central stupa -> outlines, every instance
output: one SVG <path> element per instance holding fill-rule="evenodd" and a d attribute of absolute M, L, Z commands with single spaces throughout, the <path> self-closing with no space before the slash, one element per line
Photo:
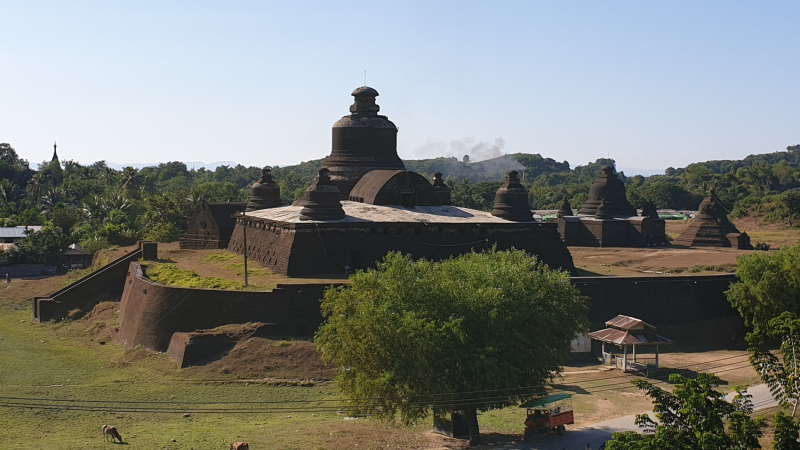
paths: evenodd
<path fill-rule="evenodd" d="M 351 114 L 335 122 L 332 133 L 332 151 L 303 197 L 299 198 L 290 206 L 269 207 L 236 216 L 237 224 L 227 249 L 259 262 L 276 273 L 292 277 L 326 274 L 350 274 L 354 270 L 373 268 L 390 252 L 399 252 L 415 259 L 442 260 L 474 251 L 517 249 L 539 257 L 541 261 L 553 268 L 574 272 L 574 264 L 566 246 L 559 237 L 557 224 L 533 220 L 527 190 L 521 186 L 516 172 L 510 172 L 507 182 L 498 191 L 493 213 L 451 205 L 451 189 L 445 184 L 441 173 L 435 173 L 432 183 L 422 175 L 406 170 L 397 153 L 397 127 L 384 116 L 378 115 L 379 108 L 375 102 L 378 92 L 370 87 L 359 87 L 352 94 L 356 101 L 350 108 Z"/>
<path fill-rule="evenodd" d="M 323 167 L 328 169 L 331 183 L 338 187 L 341 199 L 347 199 L 352 189 L 364 174 L 373 170 L 405 170 L 405 166 L 397 153 L 397 127 L 385 116 L 379 115 L 380 108 L 376 103 L 376 98 L 379 94 L 374 88 L 363 86 L 354 90 L 351 95 L 356 99 L 350 110 L 351 114 L 343 117 L 334 123 L 332 130 L 332 153 L 323 161 Z"/>

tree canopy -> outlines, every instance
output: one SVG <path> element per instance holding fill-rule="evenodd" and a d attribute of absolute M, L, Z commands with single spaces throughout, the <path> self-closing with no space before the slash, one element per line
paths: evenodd
<path fill-rule="evenodd" d="M 761 448 L 757 439 L 763 435 L 760 430 L 762 423 L 753 419 L 749 416 L 753 411 L 751 396 L 736 388 L 737 394 L 731 403 L 726 401 L 724 395 L 716 390 L 720 383 L 720 378 L 712 374 L 700 373 L 696 379 L 689 379 L 678 374 L 670 374 L 670 382 L 675 384 L 673 391 L 669 392 L 642 379 L 631 382 L 653 400 L 656 422 L 646 414 L 637 415 L 636 424 L 643 429 L 643 434 L 633 432 L 615 433 L 606 446 L 606 450 L 735 450 L 756 449 Z"/>
<path fill-rule="evenodd" d="M 738 310 L 748 326 L 752 326 L 754 334 L 762 334 L 768 330 L 770 321 L 784 312 L 800 314 L 800 244 L 772 252 L 756 252 L 738 258 L 737 275 L 740 281 L 732 285 L 726 293 L 728 300 Z"/>
<path fill-rule="evenodd" d="M 327 320 L 317 333 L 315 341 L 325 361 L 337 366 L 336 382 L 352 410 L 388 420 L 400 416 L 407 424 L 425 418 L 429 413 L 464 412 L 473 442 L 480 442 L 477 411 L 511 405 L 536 395 L 545 381 L 559 370 L 559 366 L 570 350 L 570 340 L 588 327 L 588 302 L 571 283 L 567 273 L 552 270 L 524 252 L 490 250 L 483 253 L 471 253 L 440 262 L 415 261 L 398 253 L 389 253 L 376 270 L 360 271 L 353 275 L 349 285 L 327 291 L 322 302 L 322 311 Z"/>

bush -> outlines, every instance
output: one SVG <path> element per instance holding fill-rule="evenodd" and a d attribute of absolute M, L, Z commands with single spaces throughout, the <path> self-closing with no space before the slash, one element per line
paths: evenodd
<path fill-rule="evenodd" d="M 246 286 L 243 282 L 217 277 L 202 277 L 196 272 L 192 270 L 184 270 L 180 269 L 174 264 L 156 264 L 147 267 L 147 276 L 153 281 L 160 284 L 175 286 L 194 288 L 216 289 L 229 290 L 265 290 L 266 288 L 262 286 Z"/>
<path fill-rule="evenodd" d="M 144 234 L 144 239 L 155 242 L 164 243 L 174 242 L 180 239 L 183 233 L 182 230 L 172 223 L 158 223 L 146 230 Z"/>

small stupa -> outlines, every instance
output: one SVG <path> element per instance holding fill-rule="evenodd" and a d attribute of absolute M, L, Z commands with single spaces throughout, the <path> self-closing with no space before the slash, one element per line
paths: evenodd
<path fill-rule="evenodd" d="M 436 172 L 433 177 L 433 186 L 443 206 L 444 205 L 452 205 L 451 198 L 452 189 L 445 184 L 444 182 L 442 173 Z"/>
<path fill-rule="evenodd" d="M 320 221 L 339 220 L 345 218 L 345 213 L 339 200 L 340 194 L 339 190 L 331 181 L 328 169 L 324 168 L 319 170 L 318 175 L 306 192 L 306 200 L 300 213 L 300 220 L 311 220 Z"/>
<path fill-rule="evenodd" d="M 565 197 L 561 204 L 560 204 L 559 208 L 557 212 L 557 218 L 573 216 L 574 214 L 570 203 L 566 197 Z"/>
<path fill-rule="evenodd" d="M 491 213 L 492 215 L 509 221 L 526 222 L 534 220 L 533 215 L 528 202 L 528 191 L 522 186 L 518 177 L 518 172 L 511 170 L 508 174 L 505 182 L 497 191 L 494 207 Z"/>
<path fill-rule="evenodd" d="M 602 172 L 592 184 L 589 193 L 589 198 L 579 209 L 578 214 L 591 215 L 593 216 L 597 214 L 597 210 L 604 199 L 609 201 L 610 213 L 603 214 L 610 214 L 614 217 L 629 217 L 637 215 L 635 210 L 627 199 L 625 187 L 624 183 L 618 179 L 613 166 L 607 164 L 601 168 Z"/>
<path fill-rule="evenodd" d="M 641 217 L 648 217 L 654 219 L 659 219 L 659 217 L 656 206 L 653 202 L 648 201 L 643 205 L 642 210 Z"/>
<path fill-rule="evenodd" d="M 613 219 L 614 217 L 613 207 L 609 205 L 612 203 L 606 199 L 602 199 L 597 209 L 594 217 L 597 219 Z"/>
<path fill-rule="evenodd" d="M 252 187 L 252 194 L 247 205 L 246 212 L 248 212 L 275 207 L 283 205 L 280 194 L 280 186 L 272 179 L 271 170 L 268 166 L 262 169 L 262 176 Z"/>
<path fill-rule="evenodd" d="M 700 204 L 698 214 L 674 242 L 674 244 L 691 247 L 705 246 L 718 247 L 735 247 L 741 249 L 752 249 L 749 237 L 746 233 L 741 233 L 727 218 L 727 211 L 715 194 L 715 188 L 709 189 L 709 194 Z"/>

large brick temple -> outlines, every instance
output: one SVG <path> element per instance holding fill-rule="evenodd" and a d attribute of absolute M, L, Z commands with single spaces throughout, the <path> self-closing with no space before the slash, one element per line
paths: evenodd
<path fill-rule="evenodd" d="M 377 90 L 361 86 L 351 94 L 356 99 L 348 114 L 333 124 L 332 152 L 304 196 L 291 205 L 259 201 L 256 190 L 246 213 L 238 215 L 228 249 L 239 254 L 245 253 L 245 230 L 247 255 L 277 273 L 292 276 L 323 274 L 343 274 L 347 271 L 372 267 L 389 251 L 399 251 L 412 257 L 438 260 L 495 246 L 499 249 L 521 249 L 537 256 L 549 266 L 574 272 L 572 257 L 559 235 L 558 225 L 534 220 L 528 202 L 528 193 L 519 182 L 516 172 L 509 172 L 506 182 L 498 191 L 494 209 L 491 213 L 450 205 L 450 191 L 438 173 L 431 182 L 417 173 L 407 171 L 397 152 L 397 126 L 386 117 L 378 114 L 380 107 L 376 104 Z M 250 208 L 254 204 L 278 206 Z"/>

